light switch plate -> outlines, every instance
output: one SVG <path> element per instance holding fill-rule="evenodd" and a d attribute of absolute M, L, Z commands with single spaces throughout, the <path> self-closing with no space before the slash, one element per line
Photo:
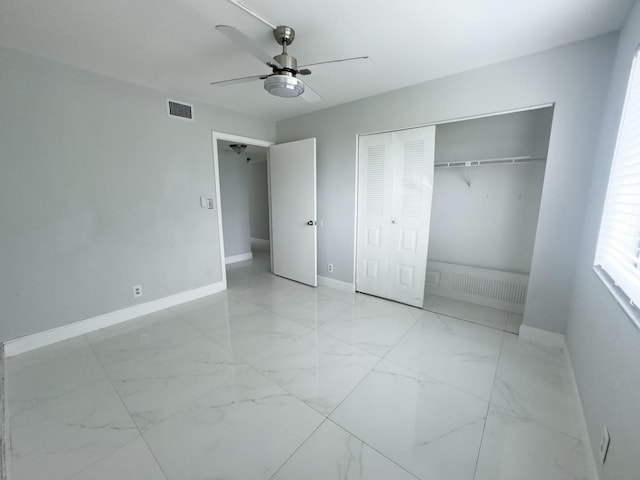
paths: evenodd
<path fill-rule="evenodd" d="M 208 204 L 207 199 L 205 196 L 201 196 L 200 198 L 200 202 L 201 208 L 208 208 Z"/>

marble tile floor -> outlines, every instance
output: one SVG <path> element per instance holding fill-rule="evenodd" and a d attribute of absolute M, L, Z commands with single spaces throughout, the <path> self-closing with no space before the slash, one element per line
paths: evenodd
<path fill-rule="evenodd" d="M 12 480 L 107 480 L 320 479 L 557 480 L 594 479 L 591 451 L 584 438 L 584 424 L 566 352 L 531 344 L 506 331 L 370 297 L 322 287 L 315 289 L 271 275 L 264 254 L 228 269 L 228 291 L 8 359 L 6 366 Z"/>
<path fill-rule="evenodd" d="M 517 334 L 522 323 L 523 315 L 519 314 L 453 299 L 436 295 L 426 295 L 424 302 L 424 309 L 433 312 L 487 326 L 512 333 Z"/>

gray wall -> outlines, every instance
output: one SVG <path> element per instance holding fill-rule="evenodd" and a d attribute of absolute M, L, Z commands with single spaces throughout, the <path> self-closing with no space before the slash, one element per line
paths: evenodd
<path fill-rule="evenodd" d="M 0 289 L 0 341 L 5 341 L 220 281 L 222 277 L 216 211 L 199 208 L 199 196 L 215 197 L 211 130 L 216 130 L 273 141 L 275 124 L 195 102 L 195 123 L 167 118 L 164 93 L 89 73 L 0 46 Z M 133 300 L 132 285 L 142 284 L 143 297 Z"/>
<path fill-rule="evenodd" d="M 508 157 L 523 156 L 539 156 L 543 157 L 547 155 L 553 112 L 552 107 L 538 109 L 447 123 L 436 126 L 435 163 L 440 163 Z"/>
<path fill-rule="evenodd" d="M 636 4 L 620 36 L 606 108 L 603 118 L 589 198 L 585 203 L 586 220 L 578 257 L 572 306 L 569 317 L 567 337 L 594 451 L 597 449 L 603 426 L 607 425 L 612 439 L 604 470 L 600 465 L 600 480 L 637 479 L 640 471 L 640 459 L 638 452 L 640 440 L 640 333 L 592 270 L 599 227 L 612 158 L 631 62 L 640 41 L 640 4 Z"/>
<path fill-rule="evenodd" d="M 250 224 L 250 233 L 251 237 L 266 240 L 270 240 L 269 219 L 268 177 L 267 172 L 267 161 L 257 161 L 252 159 L 249 165 L 249 202 Z"/>
<path fill-rule="evenodd" d="M 219 160 L 222 218 L 225 256 L 229 257 L 244 254 L 251 253 L 249 220 L 248 169 L 245 155 L 239 155 L 232 151 L 219 149 Z"/>
<path fill-rule="evenodd" d="M 527 164 L 472 167 L 468 170 L 463 168 L 437 168 L 435 172 L 429 243 L 429 260 L 528 274 L 530 270 L 544 176 L 545 161 Z M 439 163 L 522 156 L 545 157 L 547 153 L 553 108 L 534 110 L 437 125 L 434 162 Z"/>
<path fill-rule="evenodd" d="M 356 134 L 396 129 L 555 102 L 554 116 L 524 321 L 528 325 L 563 333 L 569 310 L 576 255 L 587 201 L 597 132 L 599 126 L 617 39 L 616 33 L 600 37 L 425 83 L 277 123 L 277 140 L 281 142 L 315 136 L 317 140 L 318 180 L 318 218 L 323 221 L 323 228 L 318 229 L 318 265 L 335 264 L 334 279 L 353 283 L 353 262 Z"/>
<path fill-rule="evenodd" d="M 503 271 L 528 274 L 530 269 L 543 184 L 545 161 L 520 165 L 488 166 L 469 169 L 471 187 L 467 186 L 465 168 L 436 169 L 435 174 L 431 218 L 428 260 L 457 264 Z"/>

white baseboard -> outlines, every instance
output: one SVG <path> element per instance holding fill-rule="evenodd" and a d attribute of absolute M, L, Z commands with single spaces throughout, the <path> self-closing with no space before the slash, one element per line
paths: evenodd
<path fill-rule="evenodd" d="M 270 240 L 262 239 L 254 237 L 250 238 L 251 245 L 256 247 L 259 248 L 266 249 L 270 249 Z"/>
<path fill-rule="evenodd" d="M 78 336 L 130 320 L 135 318 L 223 291 L 227 287 L 223 281 L 148 302 L 100 315 L 59 327 L 9 341 L 4 344 L 5 358 L 13 356 Z"/>
<path fill-rule="evenodd" d="M 341 281 L 329 277 L 321 276 L 317 276 L 318 285 L 324 286 L 337 289 L 348 292 L 353 293 L 355 292 L 355 284 Z"/>
<path fill-rule="evenodd" d="M 525 325 L 521 325 L 519 332 L 520 338 L 535 343 L 547 346 L 559 348 L 565 348 L 565 335 Z"/>
<path fill-rule="evenodd" d="M 585 448 L 587 459 L 588 467 L 590 471 L 586 478 L 590 478 L 596 480 L 600 479 L 596 465 L 596 456 L 597 452 L 592 443 L 587 424 L 582 399 L 580 393 L 570 351 L 566 339 L 563 335 L 564 340 L 563 345 L 564 352 L 566 353 L 572 377 L 574 389 L 578 399 L 579 414 L 581 423 L 582 436 L 582 440 L 586 443 Z"/>
<path fill-rule="evenodd" d="M 0 480 L 7 480 L 8 478 L 9 467 L 8 463 L 10 459 L 9 450 L 9 424 L 6 407 L 5 373 L 4 362 L 4 346 L 0 342 Z"/>
<path fill-rule="evenodd" d="M 225 264 L 231 264 L 248 260 L 250 260 L 253 258 L 253 254 L 250 252 L 246 253 L 233 256 L 229 256 L 225 258 Z"/>

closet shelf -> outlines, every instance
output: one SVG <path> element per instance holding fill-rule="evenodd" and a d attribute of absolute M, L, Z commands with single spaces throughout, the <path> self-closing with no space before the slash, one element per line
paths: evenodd
<path fill-rule="evenodd" d="M 473 167 L 493 165 L 520 164 L 546 160 L 546 157 L 521 156 L 517 157 L 494 158 L 478 160 L 441 163 L 436 163 L 433 168 L 440 168 Z"/>

